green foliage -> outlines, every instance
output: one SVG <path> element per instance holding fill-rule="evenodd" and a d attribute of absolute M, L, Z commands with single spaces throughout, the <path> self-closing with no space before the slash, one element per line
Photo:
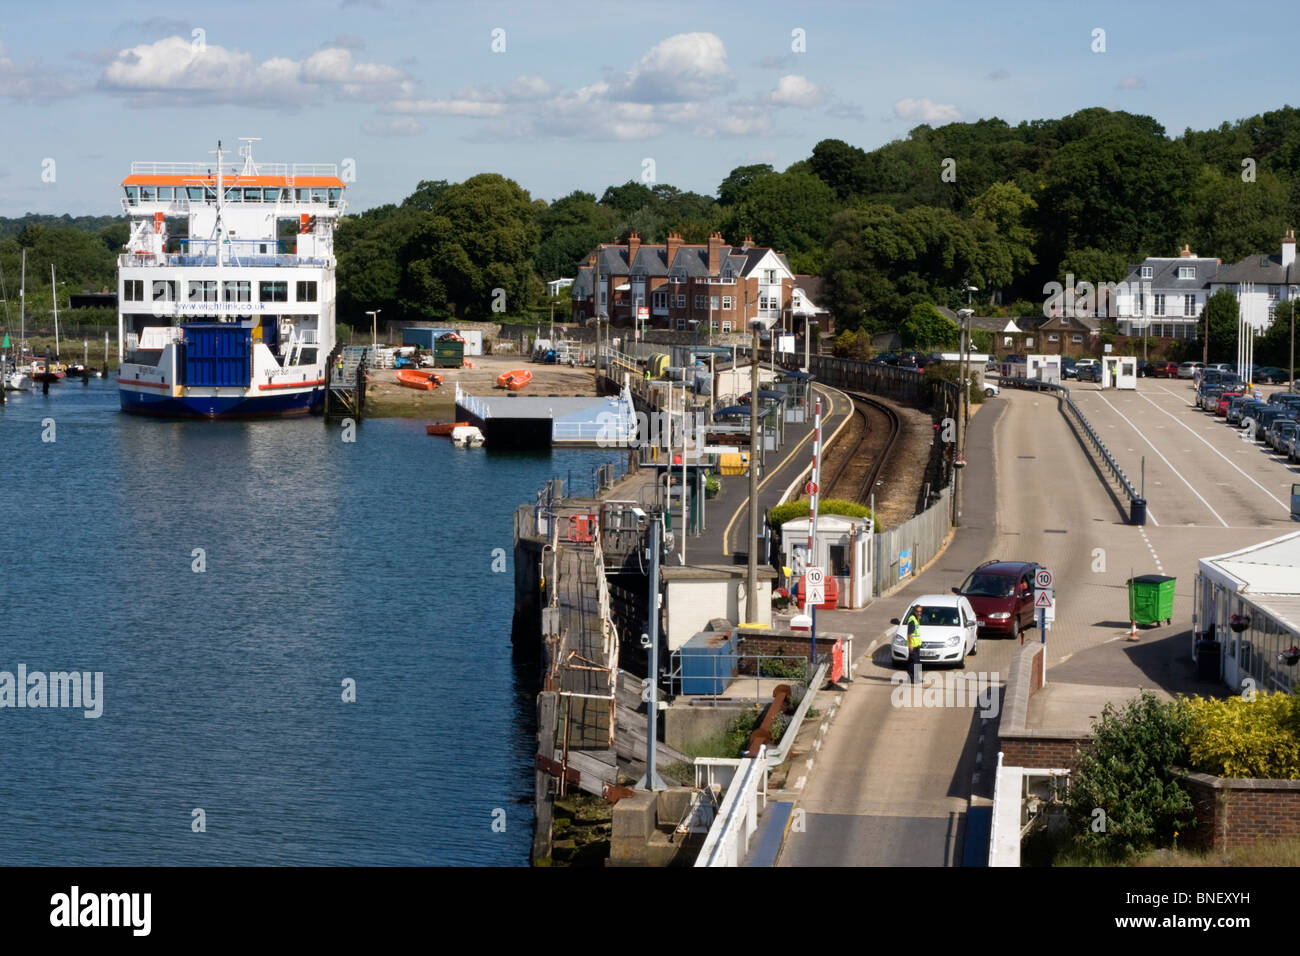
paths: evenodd
<path fill-rule="evenodd" d="M 854 518 L 874 518 L 869 507 L 843 499 L 821 499 L 818 508 L 819 514 L 834 514 Z M 769 511 L 769 521 L 772 526 L 778 528 L 786 522 L 799 518 L 807 517 L 809 509 L 808 498 L 802 498 L 775 506 Z"/>
<path fill-rule="evenodd" d="M 835 336 L 832 345 L 832 354 L 837 357 L 854 359 L 864 361 L 872 358 L 873 350 L 871 344 L 871 336 L 864 331 L 858 331 L 847 329 Z"/>
<path fill-rule="evenodd" d="M 1187 736 L 1189 768 L 1211 774 L 1235 778 L 1300 779 L 1300 694 L 1258 693 L 1252 701 L 1236 696 L 1225 699 L 1206 699 L 1196 696 L 1182 703 L 1191 722 Z"/>
<path fill-rule="evenodd" d="M 783 253 L 806 253 L 820 248 L 825 244 L 829 221 L 837 206 L 834 191 L 811 172 L 783 172 L 756 175 L 739 193 L 736 202 L 723 213 L 722 234 L 735 243 L 749 234 L 758 246 L 770 246 Z"/>
<path fill-rule="evenodd" d="M 927 366 L 923 374 L 924 380 L 932 384 L 940 382 L 949 382 L 959 386 L 961 376 L 960 364 L 949 362 L 942 362 Z M 969 397 L 970 404 L 974 405 L 983 404 L 985 397 L 983 391 L 977 387 L 979 383 L 979 371 L 973 367 L 969 370 L 972 386 Z"/>
<path fill-rule="evenodd" d="M 1194 825 L 1193 804 L 1171 768 L 1185 763 L 1187 754 L 1185 742 L 1191 721 L 1183 706 L 1158 700 L 1152 692 L 1145 691 L 1119 709 L 1108 703 L 1093 729 L 1092 748 L 1079 753 L 1069 786 L 1068 803 L 1070 827 L 1074 843 L 1084 850 L 1117 858 L 1149 848 L 1171 846 L 1175 834 Z M 1098 808 L 1104 812 L 1105 831 L 1095 830 Z"/>
<path fill-rule="evenodd" d="M 931 303 L 917 303 L 909 312 L 906 319 L 897 327 L 904 349 L 949 349 L 959 346 L 960 330 L 955 322 L 942 315 Z"/>
<path fill-rule="evenodd" d="M 1211 361 L 1225 360 L 1235 354 L 1238 328 L 1239 308 L 1235 293 L 1224 287 L 1208 298 L 1201 320 L 1203 329 L 1208 321 L 1208 342 Z"/>

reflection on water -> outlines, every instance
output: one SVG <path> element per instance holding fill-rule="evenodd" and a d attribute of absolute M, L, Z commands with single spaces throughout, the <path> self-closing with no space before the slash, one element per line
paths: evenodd
<path fill-rule="evenodd" d="M 103 671 L 104 716 L 87 720 L 75 709 L 0 709 L 0 827 L 8 836 L 6 862 L 21 864 L 524 864 L 532 834 L 532 670 L 511 660 L 512 575 L 491 573 L 493 548 L 511 549 L 512 514 L 549 476 L 586 475 L 613 452 L 498 454 L 461 450 L 425 435 L 423 421 L 371 420 L 360 425 L 354 445 L 317 419 L 208 423 L 156 421 L 120 414 L 113 384 L 96 380 L 16 395 L 0 412 L 0 476 L 7 507 L 0 669 Z M 355 681 L 356 703 L 343 702 L 344 681 Z M 506 810 L 506 833 L 491 827 L 497 809 Z M 53 418 L 55 442 L 40 440 Z M 201 809 L 207 832 L 192 830 Z"/>

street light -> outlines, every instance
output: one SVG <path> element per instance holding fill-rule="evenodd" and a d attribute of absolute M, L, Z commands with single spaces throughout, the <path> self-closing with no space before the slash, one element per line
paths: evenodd
<path fill-rule="evenodd" d="M 964 462 L 964 445 L 969 424 L 969 403 L 970 391 L 969 360 L 971 347 L 970 336 L 970 320 L 973 314 L 973 309 L 969 307 L 958 311 L 958 315 L 962 320 L 962 351 L 959 367 L 962 406 L 959 412 L 957 427 L 956 446 L 954 452 L 952 525 L 957 528 L 960 522 L 960 503 L 959 499 L 960 479 L 960 467 Z M 968 286 L 968 304 L 974 291 L 978 291 L 978 287 Z"/>
<path fill-rule="evenodd" d="M 1297 291 L 1297 286 L 1293 285 L 1288 288 L 1289 297 L 1291 301 L 1291 336 L 1289 382 L 1288 390 L 1295 393 L 1295 302 Z"/>
<path fill-rule="evenodd" d="M 757 589 L 758 483 L 758 459 L 757 455 L 758 431 L 757 413 L 758 409 L 759 376 L 758 367 L 759 331 L 762 326 L 761 319 L 749 319 L 749 326 L 752 333 L 750 425 L 749 500 L 748 584 L 746 614 L 751 623 L 757 623 Z"/>
<path fill-rule="evenodd" d="M 373 311 L 367 310 L 365 314 L 372 316 L 372 348 L 377 351 L 377 315 L 381 310 L 378 309 Z"/>

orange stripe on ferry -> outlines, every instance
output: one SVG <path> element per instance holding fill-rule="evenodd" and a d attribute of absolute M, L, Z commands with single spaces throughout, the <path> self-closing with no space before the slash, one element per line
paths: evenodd
<path fill-rule="evenodd" d="M 120 384 L 154 388 L 171 388 L 165 383 L 158 383 L 136 380 L 124 379 L 119 377 L 116 381 Z"/>
<path fill-rule="evenodd" d="M 321 378 L 314 381 L 306 381 L 285 383 L 263 384 L 259 385 L 259 389 L 264 390 L 303 387 L 312 387 L 326 383 L 325 379 Z"/>

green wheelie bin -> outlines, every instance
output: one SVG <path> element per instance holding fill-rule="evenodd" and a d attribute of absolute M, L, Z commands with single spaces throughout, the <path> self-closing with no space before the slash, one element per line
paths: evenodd
<path fill-rule="evenodd" d="M 1129 579 L 1128 584 L 1130 619 L 1142 626 L 1155 626 L 1162 622 L 1171 623 L 1175 591 L 1176 577 L 1154 574 L 1146 574 Z"/>

